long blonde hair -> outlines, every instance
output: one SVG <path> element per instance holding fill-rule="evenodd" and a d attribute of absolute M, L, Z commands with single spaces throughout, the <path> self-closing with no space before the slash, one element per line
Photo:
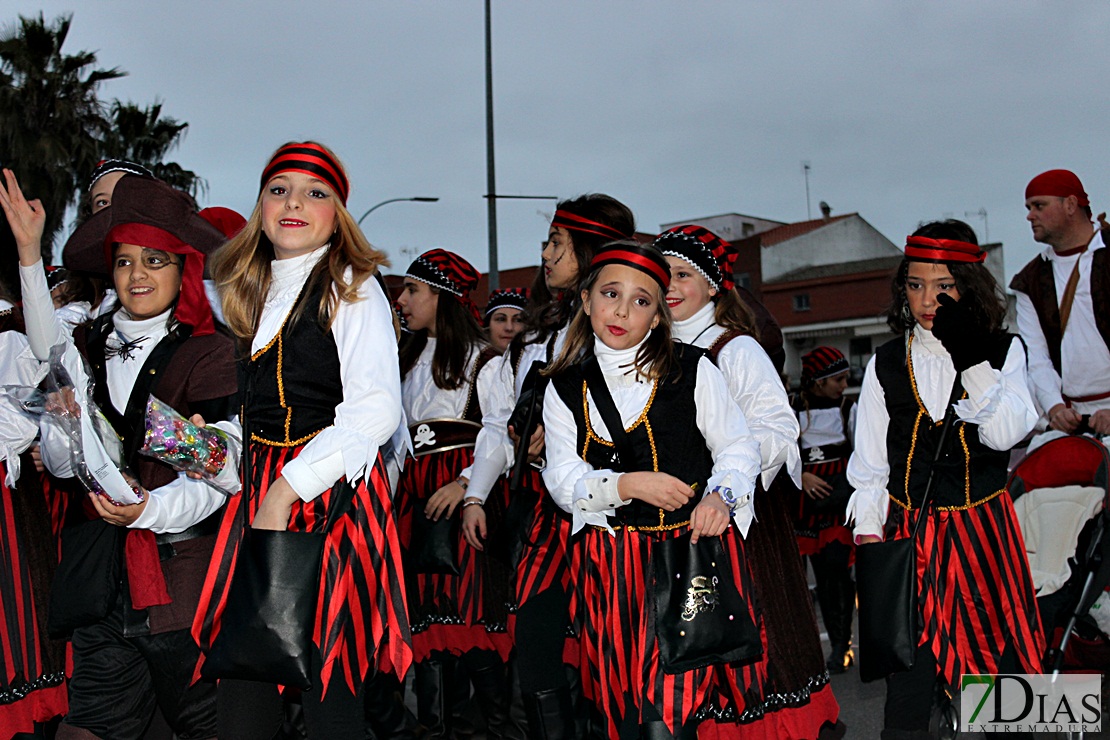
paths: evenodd
<path fill-rule="evenodd" d="M 271 280 L 271 262 L 275 257 L 273 246 L 263 231 L 262 212 L 263 183 L 256 205 L 244 229 L 235 237 L 213 254 L 209 262 L 211 273 L 219 290 L 226 324 L 239 339 L 249 343 L 256 333 Z M 319 261 L 309 278 L 309 291 L 326 284 L 318 306 L 317 317 L 323 327 L 330 329 L 340 302 L 354 302 L 363 283 L 381 267 L 389 265 L 387 256 L 370 244 L 337 194 L 335 200 L 338 227 L 331 239 L 326 258 Z M 325 149 L 342 168 L 342 164 L 330 149 L 315 142 L 310 142 Z M 302 312 L 299 308 L 290 321 L 296 321 Z"/>

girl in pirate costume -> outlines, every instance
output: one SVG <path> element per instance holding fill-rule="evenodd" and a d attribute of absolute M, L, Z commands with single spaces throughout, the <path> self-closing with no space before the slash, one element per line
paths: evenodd
<path fill-rule="evenodd" d="M 845 474 L 855 426 L 857 407 L 853 401 L 844 397 L 849 372 L 847 360 L 839 350 L 831 347 L 818 347 L 802 357 L 802 390 L 793 403 L 802 427 L 800 444 L 805 465 L 802 477 L 802 491 L 797 497 L 795 533 L 801 555 L 809 558 L 814 570 L 817 597 L 831 646 L 826 664 L 831 673 L 844 673 L 855 661 L 851 648 L 851 630 L 855 599 L 855 585 L 851 575 L 854 553 L 851 533 L 844 523 L 844 508 L 852 491 Z"/>
<path fill-rule="evenodd" d="M 272 155 L 261 176 L 259 199 L 246 227 L 215 256 L 212 272 L 220 288 L 227 325 L 241 341 L 244 435 L 249 435 L 249 473 L 243 493 L 229 502 L 192 631 L 203 652 L 210 649 L 219 632 L 233 569 L 245 524 L 257 529 L 320 531 L 332 496 L 350 496 L 350 504 L 326 533 L 318 592 L 310 671 L 311 687 L 301 695 L 310 738 L 362 737 L 364 730 L 362 686 L 375 669 L 404 676 L 411 661 L 397 530 L 380 451 L 400 423 L 401 402 L 392 308 L 374 275 L 386 258 L 368 243 L 345 207 L 350 187 L 345 171 L 331 150 L 314 142 L 284 144 Z M 218 686 L 220 738 L 272 738 L 282 724 L 282 700 L 276 684 L 222 679 Z"/>
<path fill-rule="evenodd" d="M 38 435 L 38 424 L 6 400 L 0 402 L 0 594 L 0 715 L 0 737 L 9 738 L 21 733 L 41 732 L 42 724 L 66 712 L 65 642 L 49 639 L 46 632 L 47 594 L 58 556 L 48 503 L 27 452 Z M 21 359 L 28 347 L 20 311 L 13 305 L 5 286 L 0 281 L 0 385 L 36 386 L 45 372 L 45 365 Z M 5 222 L 0 224 L 0 233 L 6 246 L 11 244 L 10 233 Z"/>
<path fill-rule="evenodd" d="M 737 251 L 706 228 L 695 225 L 681 225 L 662 233 L 653 244 L 667 257 L 671 279 L 666 299 L 673 320 L 672 332 L 677 341 L 703 348 L 723 373 L 731 395 L 741 409 L 753 436 L 759 442 L 762 471 L 754 506 L 758 524 L 747 537 L 745 546 L 766 629 L 766 682 L 761 688 L 762 700 L 731 708 L 713 707 L 716 722 L 705 722 L 699 729 L 699 737 L 814 738 L 826 724 L 835 725 L 839 712 L 822 658 L 819 635 L 802 563 L 793 546 L 793 529 L 786 503 L 797 488 L 801 469 L 797 443 L 798 423 L 773 363 L 755 337 L 753 315 L 735 288 L 731 274 Z"/>
<path fill-rule="evenodd" d="M 462 476 L 469 484 L 466 501 L 483 504 L 499 478 L 514 465 L 516 445 L 527 444 L 529 466 L 522 478 L 521 490 L 510 493 L 522 499 L 514 504 L 526 511 L 515 535 L 522 542 L 522 554 L 515 566 L 513 634 L 520 682 L 530 730 L 547 738 L 584 737 L 585 707 L 577 713 L 574 703 L 587 686 L 577 689 L 579 671 L 563 669 L 565 664 L 578 665 L 579 651 L 576 639 L 567 635 L 576 603 L 571 575 L 576 566 L 577 548 L 570 545 L 571 519 L 553 504 L 535 467 L 542 466 L 543 433 L 541 400 L 547 381 L 537 371 L 557 357 L 565 341 L 567 323 L 577 310 L 580 299 L 578 287 L 596 251 L 607 242 L 631 237 L 635 231 L 634 215 L 624 204 L 604 194 L 590 194 L 558 202 L 542 252 L 542 263 L 531 288 L 525 328 L 498 362 L 490 408 L 486 410 L 476 449 L 474 467 Z M 485 514 L 481 506 L 469 506 L 463 510 L 463 531 L 470 545 L 484 548 Z M 530 415 L 535 428 L 531 433 L 523 428 Z"/>
<path fill-rule="evenodd" d="M 491 293 L 485 309 L 485 317 L 484 322 L 488 333 L 490 344 L 500 353 L 504 353 L 517 334 L 523 329 L 525 317 L 524 311 L 529 301 L 529 291 L 525 288 L 498 289 Z"/>
<path fill-rule="evenodd" d="M 962 674 L 1038 673 L 1044 644 L 1024 545 L 1006 486 L 1009 449 L 1032 429 L 1038 417 L 1027 386 L 1025 353 L 1021 341 L 1001 329 L 1006 305 L 970 227 L 957 220 L 927 223 L 906 240 L 905 258 L 893 280 L 894 303 L 887 322 L 902 336 L 881 346 L 869 363 L 861 391 L 854 450 L 846 472 L 855 491 L 847 507 L 857 545 L 910 536 L 919 517 L 927 516 L 916 544 L 920 637 L 912 670 L 888 676 L 883 738 L 927 738 L 930 709 L 936 683 L 954 697 Z M 920 507 L 947 403 L 956 381 L 963 385 L 947 456 L 938 463 L 927 512 Z"/>
<path fill-rule="evenodd" d="M 118 308 L 68 337 L 54 318 L 38 249 L 43 217 L 40 203 L 26 201 L 9 173 L 7 193 L 0 197 L 19 244 L 25 312 L 31 349 L 37 358 L 46 359 L 52 346 L 63 345 L 62 365 L 74 376 L 82 353 L 91 368 L 94 399 L 121 438 L 126 461 L 146 494 L 143 503 L 117 507 L 97 494 L 67 506 L 64 527 L 88 533 L 101 529 L 97 541 L 109 543 L 106 551 L 87 545 L 62 551 L 61 568 L 75 561 L 103 560 L 107 570 L 118 557 L 123 585 L 95 594 L 110 604 L 104 614 L 88 614 L 83 591 L 62 603 L 53 595 L 51 621 L 64 616 L 72 630 L 73 671 L 69 685 L 69 711 L 58 738 L 139 738 L 146 730 L 156 706 L 179 738 L 206 738 L 216 736 L 216 693 L 210 684 L 192 684 L 192 669 L 199 655 L 189 631 L 225 496 L 201 481 L 190 479 L 161 463 L 137 455 L 143 440 L 146 402 L 152 393 L 184 415 L 200 413 L 213 420 L 227 419 L 235 392 L 233 346 L 229 339 L 213 332 L 212 314 L 201 283 L 206 255 L 222 245 L 226 236 L 195 212 L 191 199 L 157 180 L 127 175 L 116 185 L 113 205 L 85 221 L 68 240 L 63 255 L 71 268 L 111 276 L 120 299 Z M 47 469 L 61 478 L 74 476 L 66 437 L 43 425 L 42 456 Z M 217 480 L 229 491 L 238 488 L 235 463 L 226 465 Z"/>
<path fill-rule="evenodd" d="M 664 674 L 655 626 L 653 552 L 657 543 L 691 531 L 694 538 L 720 536 L 736 588 L 750 603 L 751 589 L 743 539 L 753 519 L 752 496 L 760 465 L 758 442 L 751 436 L 719 370 L 699 350 L 677 348 L 671 341 L 669 314 L 663 299 L 671 276 L 664 256 L 653 248 L 625 240 L 608 245 L 596 254 L 581 292 L 583 307 L 572 323 L 561 355 L 547 371 L 553 381 L 543 405 L 549 463 L 543 474 L 553 500 L 572 517 L 574 531 L 583 530 L 581 581 L 584 619 L 583 650 L 597 694 L 595 700 L 609 738 L 692 738 L 705 710 L 716 702 L 741 706 L 764 675 L 760 663 L 738 668 L 712 665 L 675 674 Z M 595 383 L 603 383 L 625 428 L 635 460 L 616 459 L 615 443 L 603 419 Z M 759 621 L 758 608 L 748 606 L 756 626 Z"/>
<path fill-rule="evenodd" d="M 491 737 L 514 737 L 508 709 L 509 687 L 505 665 L 513 648 L 506 629 L 509 572 L 504 565 L 465 545 L 455 526 L 443 526 L 455 516 L 466 490 L 458 477 L 473 459 L 473 448 L 482 420 L 486 389 L 493 381 L 494 366 L 488 362 L 498 355 L 484 340 L 477 307 L 469 296 L 479 279 L 479 272 L 461 256 L 439 248 L 421 254 L 408 268 L 397 304 L 410 332 L 401 345 L 402 398 L 412 440 L 414 458 L 406 463 L 398 486 L 397 505 L 402 541 L 407 554 L 406 571 L 416 667 L 415 685 L 419 720 L 431 737 L 452 737 L 450 702 L 456 663 L 461 659 L 481 703 Z M 426 557 L 427 547 L 434 539 L 447 549 L 446 560 Z"/>

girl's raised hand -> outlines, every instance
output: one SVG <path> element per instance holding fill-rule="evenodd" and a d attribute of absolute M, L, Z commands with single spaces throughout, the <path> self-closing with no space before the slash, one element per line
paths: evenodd
<path fill-rule="evenodd" d="M 691 487 L 679 479 L 666 473 L 640 471 L 622 474 L 618 482 L 618 491 L 622 499 L 629 500 L 634 498 L 668 511 L 674 511 L 686 504 L 693 495 L 693 491 Z"/>
<path fill-rule="evenodd" d="M 691 516 L 692 543 L 696 543 L 701 536 L 713 537 L 719 536 L 725 532 L 731 520 L 731 514 L 729 506 L 721 499 L 717 493 L 711 493 L 703 498 L 701 502 L 696 506 Z"/>
<path fill-rule="evenodd" d="M 14 173 L 10 169 L 4 168 L 3 173 L 5 181 L 4 187 L 0 187 L 0 206 L 3 210 L 13 233 L 19 251 L 20 263 L 25 266 L 33 265 L 41 259 L 40 247 L 45 223 L 45 212 L 41 201 L 37 199 L 29 201 L 25 199 Z"/>

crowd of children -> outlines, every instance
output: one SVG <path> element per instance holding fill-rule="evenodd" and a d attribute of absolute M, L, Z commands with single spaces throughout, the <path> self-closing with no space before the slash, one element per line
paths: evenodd
<path fill-rule="evenodd" d="M 22 305 L 0 293 L 0 382 L 32 388 L 60 374 L 79 381 L 50 387 L 39 419 L 8 398 L 0 406 L 0 736 L 72 738 L 329 738 L 461 736 L 477 721 L 489 738 L 818 738 L 844 735 L 829 677 L 853 667 L 854 552 L 872 542 L 910 537 L 925 517 L 917 549 L 920 631 L 914 668 L 888 677 L 884 735 L 914 738 L 927 731 L 935 684 L 951 689 L 965 672 L 1037 672 L 1044 641 L 1022 542 L 1005 484 L 1009 451 L 1037 422 L 1021 342 L 1004 332 L 1004 303 L 971 229 L 957 220 L 924 224 L 910 238 L 893 280 L 890 324 L 897 336 L 869 362 L 857 404 L 845 397 L 850 367 L 839 349 L 818 346 L 802 358 L 801 388 L 791 398 L 781 376 L 781 338 L 763 306 L 734 283 L 735 248 L 702 226 L 684 225 L 638 240 L 632 210 L 607 194 L 586 194 L 557 203 L 532 288 L 493 291 L 481 309 L 472 296 L 481 275 L 463 256 L 431 248 L 408 265 L 395 296 L 386 290 L 387 255 L 371 246 L 345 207 L 352 183 L 335 152 L 312 141 L 283 144 L 264 164 L 255 208 L 246 220 L 225 209 L 205 209 L 131 162 L 107 161 L 92 178 L 88 212 L 63 249 L 64 270 L 46 271 L 40 261 L 44 208 L 5 169 L 0 201 L 19 256 Z M 226 462 L 214 481 L 141 455 L 150 395 L 227 439 Z M 119 465 L 140 502 L 121 505 L 84 487 L 82 443 L 57 422 L 97 410 L 122 439 Z M 921 497 L 951 396 L 957 463 L 943 468 L 924 511 Z M 831 648 L 825 655 L 806 575 L 807 561 Z M 411 669 L 415 727 L 400 707 Z"/>

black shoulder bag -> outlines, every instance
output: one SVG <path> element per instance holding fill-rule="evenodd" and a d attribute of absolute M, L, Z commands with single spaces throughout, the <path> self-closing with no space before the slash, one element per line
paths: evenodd
<path fill-rule="evenodd" d="M 677 674 L 711 665 L 751 661 L 762 654 L 760 634 L 750 615 L 749 608 L 734 584 L 720 537 L 702 537 L 695 543 L 691 542 L 691 532 L 679 536 L 655 542 L 652 549 L 652 592 L 655 615 L 655 629 L 663 671 L 668 674 Z M 617 466 L 627 471 L 637 469 L 637 458 L 595 356 L 584 364 L 583 372 L 593 399 L 617 450 L 618 458 Z"/>
<path fill-rule="evenodd" d="M 248 426 L 244 419 L 243 467 L 245 486 L 243 502 L 244 530 L 228 592 L 220 629 L 202 665 L 202 677 L 208 680 L 227 678 L 257 681 L 309 689 L 312 685 L 310 666 L 313 645 L 312 640 L 325 540 L 336 520 L 347 512 L 354 492 L 349 482 L 343 481 L 332 494 L 323 528 L 313 532 L 272 531 L 253 528 L 244 522 L 250 510 L 251 476 Z"/>
<path fill-rule="evenodd" d="M 956 418 L 954 405 L 962 395 L 964 389 L 958 372 L 946 409 L 941 432 L 927 479 L 918 518 L 911 536 L 894 540 L 860 545 L 856 549 L 856 570 L 860 652 L 860 680 L 867 682 L 886 677 L 893 673 L 912 669 L 918 641 L 917 616 L 916 543 L 922 523 L 929 515 L 928 506 L 934 484 L 935 465 L 944 457 Z"/>

